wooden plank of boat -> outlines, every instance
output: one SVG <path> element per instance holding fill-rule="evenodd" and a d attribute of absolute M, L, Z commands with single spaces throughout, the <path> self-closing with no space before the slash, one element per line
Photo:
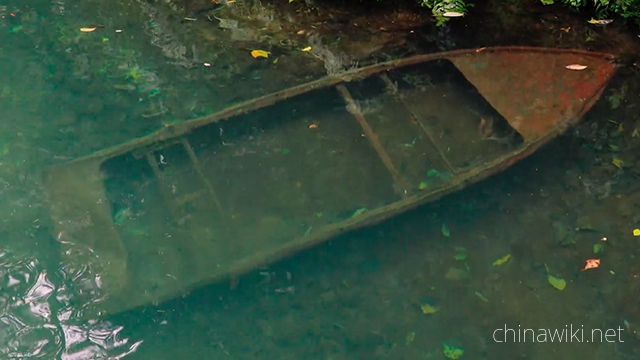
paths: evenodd
<path fill-rule="evenodd" d="M 376 223 L 457 190 L 507 168 L 563 132 L 591 108 L 616 70 L 612 55 L 582 51 L 521 47 L 498 47 L 420 55 L 361 68 L 237 104 L 212 115 L 169 126 L 147 136 L 50 168 L 44 176 L 56 238 L 60 241 L 65 272 L 75 280 L 77 299 L 87 305 L 86 316 L 102 315 L 168 299 L 205 283 L 240 274 L 351 230 Z"/>

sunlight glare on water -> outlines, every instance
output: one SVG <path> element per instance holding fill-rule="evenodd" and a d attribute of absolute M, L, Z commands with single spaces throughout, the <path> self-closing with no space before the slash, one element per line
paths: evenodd
<path fill-rule="evenodd" d="M 78 312 L 69 302 L 68 288 L 61 286 L 57 286 L 39 262 L 33 258 L 18 259 L 6 252 L 0 252 L 0 278 L 2 282 L 0 297 L 0 344 L 0 355 L 6 359 L 23 358 L 34 358 L 74 360 L 107 358 L 114 359 L 122 358 L 136 349 L 143 341 L 133 341 L 121 335 L 122 327 L 112 324 L 107 321 L 84 321 L 77 317 Z M 54 276 L 59 282 L 63 280 Z"/>

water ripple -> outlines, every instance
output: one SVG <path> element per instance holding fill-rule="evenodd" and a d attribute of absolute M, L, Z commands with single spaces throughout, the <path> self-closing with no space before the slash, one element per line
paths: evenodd
<path fill-rule="evenodd" d="M 122 359 L 135 351 L 143 341 L 133 341 L 123 335 L 123 327 L 107 321 L 83 320 L 76 309 L 70 305 L 71 297 L 67 292 L 67 288 L 58 282 L 65 278 L 64 274 L 51 274 L 35 259 L 14 257 L 0 250 L 0 359 L 60 359 L 64 360 L 113 359 Z"/>

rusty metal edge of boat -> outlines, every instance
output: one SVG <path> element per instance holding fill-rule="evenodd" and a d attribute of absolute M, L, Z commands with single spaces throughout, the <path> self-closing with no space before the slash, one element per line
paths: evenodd
<path fill-rule="evenodd" d="M 604 90 L 606 84 L 615 73 L 615 68 L 605 74 L 604 85 L 583 102 L 581 108 L 570 120 L 560 123 L 542 136 L 531 141 L 527 141 L 518 149 L 477 167 L 461 172 L 454 177 L 446 187 L 430 192 L 415 194 L 379 208 L 370 210 L 359 216 L 337 223 L 328 225 L 316 233 L 296 238 L 278 249 L 256 253 L 235 263 L 231 268 L 220 271 L 213 271 L 211 275 L 188 284 L 182 292 L 186 293 L 199 286 L 245 273 L 259 266 L 278 260 L 347 232 L 376 224 L 382 221 L 459 190 L 471 183 L 476 183 L 509 167 L 518 161 L 528 156 L 578 122 L 582 117 L 596 102 Z M 568 49 L 551 49 L 535 47 L 493 47 L 469 50 L 457 50 L 432 54 L 418 55 L 402 59 L 394 60 L 357 69 L 335 76 L 327 77 L 240 103 L 210 115 L 190 120 L 180 124 L 171 125 L 147 135 L 116 146 L 111 147 L 60 165 L 53 166 L 45 173 L 45 177 L 55 174 L 59 168 L 73 165 L 93 169 L 107 159 L 138 148 L 161 142 L 187 134 L 194 129 L 212 123 L 225 120 L 261 109 L 287 99 L 316 90 L 354 81 L 389 70 L 440 59 L 449 59 L 486 52 L 503 51 L 523 52 L 568 53 L 597 58 L 612 62 L 617 58 L 610 54 Z M 145 305 L 147 302 L 135 302 L 119 308 L 106 305 L 99 315 L 112 314 Z M 161 295 L 157 302 L 169 300 L 178 294 L 173 293 Z M 127 262 L 125 251 L 120 259 L 117 254 L 108 261 Z M 125 272 L 115 276 L 124 282 Z M 99 244 L 88 244 L 100 248 Z M 126 271 L 126 266 L 119 270 Z M 116 250 L 117 253 L 125 249 Z"/>

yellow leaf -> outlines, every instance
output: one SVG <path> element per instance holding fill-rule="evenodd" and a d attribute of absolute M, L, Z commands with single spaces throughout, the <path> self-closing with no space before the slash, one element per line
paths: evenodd
<path fill-rule="evenodd" d="M 633 232 L 633 236 L 638 237 L 640 237 L 640 228 L 637 228 L 633 229 L 632 234 Z"/>
<path fill-rule="evenodd" d="M 98 28 L 94 27 L 84 27 L 80 28 L 80 31 L 83 32 L 92 32 L 96 30 Z"/>
<path fill-rule="evenodd" d="M 270 52 L 263 50 L 252 50 L 250 53 L 253 58 L 268 58 L 270 54 Z"/>
<path fill-rule="evenodd" d="M 624 161 L 618 158 L 613 158 L 611 162 L 613 166 L 618 167 L 616 168 L 622 169 L 624 165 Z"/>
<path fill-rule="evenodd" d="M 592 18 L 586 22 L 590 23 L 588 24 L 599 25 L 605 25 L 609 24 L 613 22 L 613 20 L 609 19 L 596 19 Z"/>
<path fill-rule="evenodd" d="M 571 70 L 580 71 L 586 69 L 587 67 L 586 65 L 576 64 L 571 64 L 566 66 L 565 67 L 565 68 Z"/>
<path fill-rule="evenodd" d="M 300 50 L 303 52 L 309 52 L 313 49 L 312 48 L 311 46 L 308 46 Z"/>
<path fill-rule="evenodd" d="M 494 266 L 501 266 L 507 263 L 511 258 L 511 254 L 508 254 L 496 260 L 491 264 Z"/>
<path fill-rule="evenodd" d="M 420 306 L 421 310 L 423 313 L 423 314 L 427 315 L 436 314 L 434 313 L 438 312 L 438 308 L 429 304 L 425 303 Z"/>

